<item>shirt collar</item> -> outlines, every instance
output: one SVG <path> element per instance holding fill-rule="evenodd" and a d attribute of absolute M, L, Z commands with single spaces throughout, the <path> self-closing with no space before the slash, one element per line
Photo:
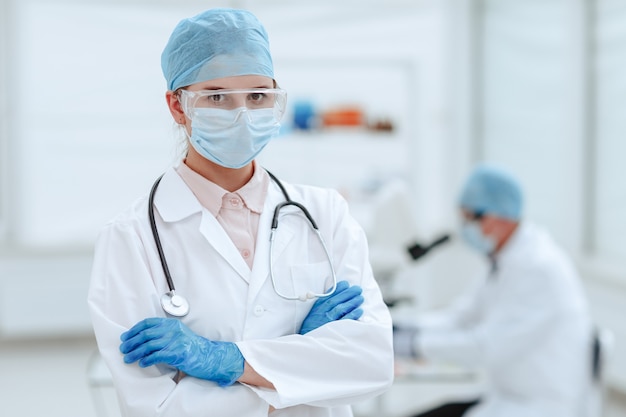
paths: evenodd
<path fill-rule="evenodd" d="M 236 193 L 240 195 L 247 207 L 252 211 L 259 214 L 262 212 L 268 191 L 268 187 L 270 179 L 269 175 L 266 170 L 260 167 L 253 160 L 254 168 L 254 173 L 250 181 L 237 191 Z"/>
<path fill-rule="evenodd" d="M 210 181 L 191 169 L 183 161 L 176 169 L 178 173 L 196 197 L 202 206 L 206 208 L 215 216 L 217 216 L 222 206 L 222 197 L 230 192 Z M 265 170 L 259 168 L 255 161 L 253 161 L 254 173 L 251 179 L 242 187 L 234 192 L 241 198 L 246 206 L 252 211 L 261 214 L 268 191 L 269 176 Z"/>

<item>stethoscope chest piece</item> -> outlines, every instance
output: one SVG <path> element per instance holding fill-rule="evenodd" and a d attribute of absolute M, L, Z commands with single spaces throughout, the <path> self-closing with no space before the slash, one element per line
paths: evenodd
<path fill-rule="evenodd" d="M 182 317 L 186 316 L 189 312 L 189 304 L 185 297 L 178 295 L 171 291 L 166 293 L 162 295 L 160 300 L 163 310 L 168 314 L 177 317 Z"/>

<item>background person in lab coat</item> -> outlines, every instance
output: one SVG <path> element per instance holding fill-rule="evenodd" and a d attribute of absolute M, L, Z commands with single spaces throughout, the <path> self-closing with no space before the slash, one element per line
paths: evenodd
<path fill-rule="evenodd" d="M 517 179 L 501 168 L 487 164 L 476 167 L 467 180 L 460 195 L 459 204 L 463 220 L 462 233 L 465 242 L 489 260 L 491 267 L 487 278 L 447 310 L 423 315 L 415 327 L 396 324 L 394 331 L 394 347 L 397 355 L 454 363 L 470 368 L 482 368 L 486 371 L 488 387 L 480 401 L 445 405 L 422 416 L 523 417 L 569 417 L 580 415 L 584 394 L 591 377 L 591 331 L 586 302 L 576 271 L 567 256 L 543 229 L 522 219 L 522 191 Z"/>
<path fill-rule="evenodd" d="M 162 66 L 168 87 L 166 100 L 175 122 L 179 124 L 191 143 L 183 160 L 165 173 L 155 194 L 154 207 L 160 238 L 178 294 L 188 297 L 190 313 L 180 319 L 168 317 L 161 308 L 160 297 L 169 291 L 150 226 L 148 197 L 144 196 L 105 226 L 97 241 L 88 301 L 99 349 L 112 374 L 123 416 L 152 416 L 352 416 L 350 403 L 374 397 L 390 386 L 393 378 L 393 357 L 391 319 L 371 271 L 364 232 L 350 215 L 346 203 L 336 191 L 307 186 L 283 184 L 292 199 L 308 208 L 326 242 L 339 283 L 331 296 L 303 301 L 286 298 L 308 292 L 322 294 L 334 284 L 327 255 L 304 215 L 294 205 L 283 208 L 271 258 L 268 237 L 274 208 L 286 200 L 279 186 L 253 159 L 277 133 L 284 104 L 276 87 L 266 31 L 252 14 L 243 10 L 213 9 L 178 23 L 162 55 Z M 269 277 L 271 260 L 277 288 Z"/>

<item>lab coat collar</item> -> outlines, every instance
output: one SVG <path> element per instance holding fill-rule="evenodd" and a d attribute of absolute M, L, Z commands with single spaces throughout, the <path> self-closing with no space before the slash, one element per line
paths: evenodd
<path fill-rule="evenodd" d="M 165 173 L 160 184 L 154 199 L 155 206 L 164 222 L 176 222 L 198 213 L 202 214 L 199 230 L 205 238 L 216 250 L 247 283 L 250 279 L 250 269 L 230 238 L 214 216 L 209 211 L 204 209 L 196 197 L 173 167 Z"/>
<path fill-rule="evenodd" d="M 505 265 L 515 257 L 519 256 L 520 253 L 523 252 L 523 248 L 527 241 L 527 237 L 532 234 L 535 227 L 533 224 L 527 222 L 521 221 L 515 231 L 506 243 L 493 259 L 494 264 L 497 264 L 496 271 L 503 265 Z"/>
<path fill-rule="evenodd" d="M 154 201 L 155 206 L 164 222 L 174 222 L 179 221 L 194 214 L 202 211 L 202 206 L 194 195 L 174 168 L 170 168 L 165 172 L 157 190 Z"/>

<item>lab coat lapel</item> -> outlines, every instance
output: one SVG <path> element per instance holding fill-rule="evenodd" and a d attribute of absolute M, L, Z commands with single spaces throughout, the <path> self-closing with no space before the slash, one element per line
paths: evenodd
<path fill-rule="evenodd" d="M 193 214 L 200 212 L 202 216 L 199 230 L 208 242 L 247 283 L 250 278 L 250 270 L 245 261 L 224 229 L 213 215 L 203 207 L 173 168 L 164 175 L 159 187 L 159 191 L 155 194 L 155 204 L 164 221 L 169 222 L 179 221 Z"/>
<path fill-rule="evenodd" d="M 250 269 L 232 241 L 217 219 L 206 210 L 202 211 L 202 218 L 200 226 L 200 232 L 215 249 L 247 283 L 250 279 Z"/>
<path fill-rule="evenodd" d="M 285 200 L 283 195 L 276 185 L 272 182 L 270 185 L 267 199 L 260 217 L 255 252 L 255 257 L 251 275 L 250 284 L 249 300 L 252 300 L 258 293 L 269 276 L 270 249 L 269 240 L 271 225 L 274 212 L 276 206 Z M 280 257 L 289 243 L 295 235 L 294 230 L 287 225 L 281 223 L 279 227 L 280 232 L 276 234 L 273 244 L 273 257 L 274 263 L 280 262 Z"/>

